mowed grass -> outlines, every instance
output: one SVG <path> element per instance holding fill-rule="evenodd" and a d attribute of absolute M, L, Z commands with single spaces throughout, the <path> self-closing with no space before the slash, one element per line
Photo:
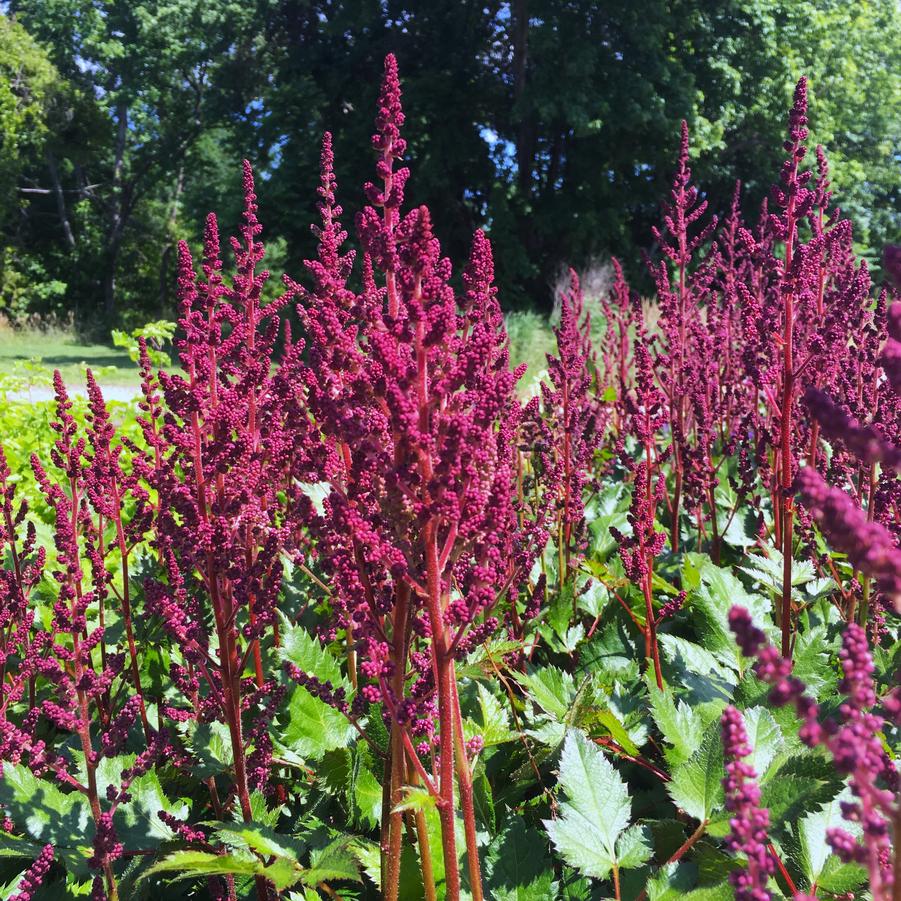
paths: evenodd
<path fill-rule="evenodd" d="M 67 385 L 74 389 L 84 385 L 86 368 L 90 367 L 104 386 L 133 386 L 139 383 L 138 370 L 126 351 L 109 344 L 86 342 L 73 332 L 52 328 L 45 330 L 15 329 L 0 325 L 0 378 L 27 387 L 42 387 L 50 384 L 53 370 L 59 369 Z"/>
<path fill-rule="evenodd" d="M 16 329 L 0 324 L 0 385 L 23 396 L 32 388 L 49 389 L 53 370 L 59 369 L 67 385 L 73 392 L 84 388 L 86 368 L 91 368 L 103 387 L 133 388 L 139 384 L 138 370 L 126 351 L 113 345 L 86 341 L 73 332 L 61 329 Z M 511 363 L 514 367 L 524 362 L 529 366 L 519 386 L 520 393 L 527 396 L 537 390 L 537 383 L 546 372 L 546 354 L 555 352 L 555 341 L 548 319 L 539 313 L 528 311 L 515 311 L 505 318 L 510 341 Z"/>

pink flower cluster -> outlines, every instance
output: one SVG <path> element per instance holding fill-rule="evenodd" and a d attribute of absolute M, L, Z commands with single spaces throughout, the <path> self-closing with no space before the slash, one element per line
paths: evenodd
<path fill-rule="evenodd" d="M 804 683 L 792 674 L 792 664 L 770 644 L 744 608 L 736 606 L 730 611 L 729 622 L 743 655 L 757 658 L 754 668 L 756 676 L 771 686 L 770 700 L 780 706 L 792 704 L 803 723 L 799 736 L 809 747 L 822 746 L 828 750 L 839 773 L 847 777 L 856 801 L 842 805 L 843 818 L 861 825 L 862 839 L 858 840 L 842 828 L 831 829 L 826 837 L 835 853 L 845 861 L 855 861 L 867 867 L 871 894 L 875 901 L 892 901 L 894 880 L 892 858 L 891 824 L 896 821 L 901 809 L 901 784 L 895 764 L 888 755 L 880 737 L 887 725 L 901 726 L 901 692 L 896 688 L 882 698 L 877 698 L 873 679 L 874 665 L 864 630 L 854 622 L 846 625 L 840 655 L 844 676 L 838 687 L 844 698 L 836 719 L 820 720 L 818 704 L 807 695 Z M 879 705 L 884 711 L 884 716 L 875 711 Z"/>

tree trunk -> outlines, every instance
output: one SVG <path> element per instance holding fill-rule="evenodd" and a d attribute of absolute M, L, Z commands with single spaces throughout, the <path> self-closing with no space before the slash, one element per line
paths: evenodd
<path fill-rule="evenodd" d="M 171 238 L 167 243 L 161 256 L 159 279 L 159 308 L 161 317 L 165 317 L 166 303 L 169 293 L 170 282 L 169 275 L 169 264 L 174 248 Z M 179 166 L 175 187 L 166 222 L 166 230 L 167 238 L 173 229 L 177 220 L 180 199 L 184 188 L 184 163 Z"/>
<path fill-rule="evenodd" d="M 526 0 L 514 0 L 512 7 L 513 79 L 514 103 L 518 109 L 519 121 L 516 145 L 517 177 L 520 188 L 525 194 L 529 191 L 532 173 L 532 163 L 534 140 L 534 130 L 532 118 L 523 107 L 528 77 L 528 29 L 529 17 Z"/>
<path fill-rule="evenodd" d="M 115 314 L 115 286 L 116 270 L 127 214 L 127 208 L 123 180 L 124 165 L 128 128 L 128 107 L 124 100 L 119 100 L 116 105 L 117 133 L 112 184 L 112 207 L 105 254 L 105 269 L 103 277 L 104 314 L 107 319 L 112 319 Z"/>
<path fill-rule="evenodd" d="M 52 151 L 48 150 L 46 154 L 46 159 L 61 226 L 67 247 L 71 250 L 75 250 L 76 242 L 69 220 L 57 162 Z"/>

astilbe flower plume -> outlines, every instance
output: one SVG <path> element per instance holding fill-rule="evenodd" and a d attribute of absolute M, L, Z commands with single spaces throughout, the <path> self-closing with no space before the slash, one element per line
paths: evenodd
<path fill-rule="evenodd" d="M 46 844 L 38 857 L 22 877 L 15 892 L 9 896 L 9 901 L 31 901 L 35 892 L 39 889 L 53 862 L 55 854 L 55 850 L 53 844 Z"/>
<path fill-rule="evenodd" d="M 901 550 L 894 536 L 881 524 L 870 519 L 865 512 L 844 492 L 828 485 L 816 471 L 805 467 L 799 472 L 796 482 L 803 503 L 823 532 L 832 547 L 848 556 L 854 567 L 872 577 L 893 603 L 896 610 L 901 610 Z"/>
<path fill-rule="evenodd" d="M 123 444 L 117 439 L 99 387 L 88 372 L 89 410 L 85 435 L 81 435 L 63 379 L 54 373 L 55 416 L 50 426 L 57 435 L 49 454 L 54 469 L 49 474 L 35 454 L 31 462 L 39 486 L 53 517 L 55 553 L 51 559 L 35 551 L 32 527 L 27 528 L 24 543 L 16 534 L 25 516 L 23 505 L 16 510 L 4 458 L 0 457 L 0 481 L 4 488 L 4 543 L 14 561 L 11 594 L 20 617 L 10 630 L 4 653 L 4 668 L 14 654 L 17 660 L 3 680 L 0 707 L 0 762 L 28 767 L 36 776 L 54 778 L 65 789 L 80 792 L 87 800 L 93 822 L 93 853 L 88 862 L 95 872 L 95 897 L 118 899 L 118 887 L 114 865 L 121 853 L 113 818 L 133 779 L 144 774 L 169 744 L 166 732 L 152 730 L 146 719 L 128 603 L 128 548 L 141 538 L 147 526 L 147 492 L 139 483 L 140 451 L 125 465 Z M 100 794 L 97 774 L 103 760 L 119 754 L 137 721 L 144 720 L 144 749 L 133 765 L 122 771 L 120 783 L 110 783 L 105 797 Z M 49 624 L 41 626 L 27 607 L 31 590 L 42 576 L 56 583 L 56 595 Z M 118 615 L 126 622 L 125 651 L 108 643 L 103 613 L 112 595 Z M 121 566 L 122 588 L 113 587 L 111 568 Z M 110 523 L 118 539 L 108 547 L 103 540 Z M 77 746 L 81 762 L 71 751 Z M 126 502 L 132 514 L 125 516 Z"/>
<path fill-rule="evenodd" d="M 743 480 L 748 494 L 751 461 L 770 496 L 773 518 L 772 538 L 782 554 L 783 570 L 780 615 L 783 655 L 791 652 L 796 611 L 792 599 L 792 561 L 795 554 L 796 509 L 792 485 L 802 461 L 821 470 L 835 484 L 848 482 L 860 487 L 861 505 L 892 490 L 890 484 L 839 443 L 830 457 L 822 451 L 823 427 L 833 435 L 840 422 L 834 411 L 841 409 L 851 425 L 878 430 L 889 443 L 893 441 L 892 412 L 880 402 L 879 349 L 884 340 L 884 302 L 871 300 L 868 268 L 854 259 L 852 226 L 832 205 L 828 162 L 823 148 L 817 148 L 814 169 L 805 169 L 808 100 L 806 80 L 802 78 L 796 87 L 785 146 L 786 157 L 769 206 L 756 232 L 737 229 L 746 256 L 741 279 L 736 283 L 745 349 L 743 356 L 746 375 L 762 403 L 761 411 L 752 410 L 742 426 L 745 459 Z M 856 432 L 857 438 L 873 447 L 872 434 Z M 878 421 L 869 417 L 877 409 Z M 888 509 L 881 500 L 875 506 Z"/>
<path fill-rule="evenodd" d="M 873 676 L 874 667 L 865 632 L 856 622 L 845 627 L 840 654 L 843 676 L 838 687 L 843 699 L 836 719 L 821 719 L 818 705 L 806 692 L 806 686 L 792 671 L 792 663 L 768 643 L 762 630 L 755 626 L 747 610 L 736 605 L 730 611 L 729 622 L 743 655 L 757 658 L 753 668 L 757 677 L 771 686 L 770 701 L 779 706 L 792 705 L 803 723 L 798 736 L 809 747 L 822 746 L 828 750 L 837 771 L 848 778 L 855 801 L 842 804 L 842 817 L 861 826 L 862 836 L 859 841 L 841 827 L 829 828 L 826 838 L 836 854 L 845 862 L 854 861 L 867 867 L 871 895 L 875 901 L 893 901 L 893 831 L 901 814 L 901 797 L 898 771 L 885 749 L 881 737 L 889 723 L 896 727 L 901 723 L 901 695 L 896 687 L 880 701 L 876 694 Z M 885 716 L 876 711 L 881 703 Z"/>
<path fill-rule="evenodd" d="M 453 661 L 474 640 L 481 640 L 498 625 L 489 613 L 518 576 L 511 569 L 517 535 L 514 438 L 520 414 L 500 308 L 492 285 L 493 263 L 488 238 L 476 231 L 460 298 L 450 286 L 451 263 L 442 257 L 426 207 L 401 213 L 407 170 L 393 168 L 405 150 L 396 60 L 387 57 L 374 138 L 379 183 L 366 185 L 368 205 L 356 220 L 363 252 L 362 291 L 356 296 L 346 287 L 353 257 L 341 251 L 344 234 L 335 202 L 330 141 L 323 146 L 318 260 L 307 263 L 314 287 L 288 286 L 302 299 L 299 311 L 310 337 L 308 407 L 329 448 L 321 479 L 330 485 L 324 516 L 314 523 L 323 565 L 332 582 L 335 624 L 358 656 L 359 704 L 382 702 L 391 725 L 390 794 L 394 808 L 410 778 L 416 779 L 437 797 L 449 899 L 459 896 L 459 879 L 454 830 L 454 779 L 456 771 L 467 842 L 471 892 L 481 898 L 470 764 L 467 760 Z M 403 815 L 386 807 L 387 871 L 382 875 L 385 896 L 397 898 Z"/>
<path fill-rule="evenodd" d="M 721 728 L 726 769 L 726 775 L 723 781 L 726 808 L 732 815 L 726 845 L 733 852 L 743 855 L 747 860 L 746 868 L 731 871 L 729 879 L 735 890 L 736 901 L 768 901 L 772 897 L 767 888 L 768 879 L 775 869 L 768 851 L 769 814 L 767 809 L 760 806 L 761 794 L 757 781 L 758 774 L 745 760 L 752 752 L 741 713 L 731 705 L 726 707 L 721 718 Z"/>
<path fill-rule="evenodd" d="M 660 340 L 655 362 L 655 368 L 666 395 L 672 453 L 673 485 L 668 500 L 671 519 L 670 546 L 678 552 L 680 539 L 680 512 L 683 500 L 683 482 L 687 465 L 693 463 L 704 469 L 706 453 L 687 455 L 693 429 L 710 427 L 704 421 L 694 425 L 690 389 L 693 384 L 697 387 L 698 373 L 691 370 L 698 359 L 697 338 L 707 330 L 701 314 L 702 301 L 712 271 L 706 264 L 691 270 L 694 255 L 707 241 L 718 223 L 715 216 L 701 228 L 694 228 L 706 211 L 708 202 L 700 199 L 698 188 L 691 184 L 689 133 L 687 123 L 683 121 L 677 167 L 669 197 L 663 212 L 664 229 L 653 228 L 653 233 L 666 259 L 651 267 L 657 286 L 660 309 Z M 667 259 L 675 267 L 676 285 L 672 284 Z M 700 490 L 705 493 L 704 478 L 699 470 L 694 479 L 701 482 Z M 704 372 L 702 378 L 705 383 L 709 374 Z"/>
<path fill-rule="evenodd" d="M 203 720 L 216 719 L 227 725 L 234 759 L 234 791 L 243 819 L 251 821 L 250 786 L 267 789 L 271 747 L 267 731 L 273 715 L 270 703 L 275 684 L 266 673 L 264 650 L 276 641 L 276 606 L 283 578 L 283 555 L 297 552 L 303 525 L 315 512 L 301 485 L 314 480 L 322 466 L 321 444 L 304 411 L 302 346 L 286 334 L 279 364 L 271 365 L 279 329 L 278 313 L 291 296 L 264 303 L 262 292 L 269 272 L 258 270 L 264 255 L 252 171 L 245 161 L 243 170 L 244 210 L 240 236 L 230 241 L 237 269 L 229 285 L 224 278 L 216 217 L 207 218 L 201 275 L 197 276 L 187 244 L 179 245 L 180 334 L 177 345 L 184 375 L 144 372 L 144 435 L 155 454 L 144 475 L 159 495 L 153 543 L 166 577 L 147 582 L 148 605 L 183 652 L 185 662 L 173 666 L 172 679 L 183 688 L 188 707 L 169 706 L 167 713 L 177 719 L 193 715 Z M 221 817 L 222 811 L 214 783 L 208 780 L 213 808 Z M 165 399 L 165 413 L 159 428 L 157 379 Z M 259 898 L 269 897 L 264 879 L 256 880 Z M 249 666 L 254 676 L 248 685 L 245 670 Z"/>
<path fill-rule="evenodd" d="M 557 355 L 547 354 L 548 380 L 541 383 L 542 414 L 539 418 L 537 439 L 541 470 L 538 475 L 558 549 L 558 577 L 561 587 L 570 577 L 572 568 L 584 550 L 585 509 L 584 494 L 593 463 L 594 453 L 603 438 L 605 413 L 592 386 L 594 376 L 593 351 L 590 333 L 590 318 L 584 308 L 581 286 L 575 270 L 570 270 L 570 287 L 560 295 L 560 323 L 554 330 L 557 347 Z"/>

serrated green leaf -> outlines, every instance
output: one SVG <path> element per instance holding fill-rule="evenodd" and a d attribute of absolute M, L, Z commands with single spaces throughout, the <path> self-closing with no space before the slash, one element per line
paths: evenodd
<path fill-rule="evenodd" d="M 227 823 L 211 821 L 205 824 L 214 829 L 217 839 L 231 850 L 241 852 L 252 851 L 264 857 L 286 857 L 295 862 L 302 854 L 305 847 L 302 842 L 290 836 L 278 834 L 269 827 L 256 823 Z"/>
<path fill-rule="evenodd" d="M 0 831 L 0 858 L 17 858 L 36 859 L 45 845 L 38 842 L 30 841 L 24 838 Z"/>
<path fill-rule="evenodd" d="M 659 869 L 649 880 L 646 888 L 648 901 L 678 901 L 686 895 L 691 888 L 695 885 L 697 877 L 697 869 L 692 864 L 681 862 L 667 864 Z"/>
<path fill-rule="evenodd" d="M 841 828 L 858 838 L 861 834 L 860 824 L 845 820 L 841 813 L 841 803 L 852 800 L 851 790 L 846 787 L 839 794 L 818 809 L 792 823 L 792 840 L 788 845 L 790 858 L 803 873 L 808 885 L 819 884 L 828 891 L 836 891 L 822 884 L 824 876 L 827 882 L 837 875 L 841 881 L 852 880 L 865 877 L 861 867 L 846 867 L 834 854 L 827 841 L 828 829 Z M 845 873 L 839 875 L 839 871 L 844 869 Z"/>
<path fill-rule="evenodd" d="M 767 548 L 767 557 L 760 554 L 749 555 L 745 559 L 745 565 L 738 568 L 749 575 L 768 590 L 778 594 L 782 593 L 783 571 L 783 564 L 784 558 L 781 552 L 775 548 Z M 792 567 L 792 586 L 801 586 L 811 581 L 815 575 L 814 568 L 809 561 L 801 559 L 794 559 Z"/>
<path fill-rule="evenodd" d="M 723 771 L 723 752 L 719 724 L 713 723 L 706 731 L 700 746 L 686 762 L 675 768 L 672 780 L 667 785 L 667 790 L 675 804 L 695 819 L 702 822 L 710 819 L 713 812 L 721 807 L 724 801 L 724 793 L 722 785 Z"/>
<path fill-rule="evenodd" d="M 196 770 L 197 778 L 204 779 L 227 771 L 233 764 L 233 756 L 230 736 L 227 724 L 216 721 L 205 723 L 192 722 L 189 726 L 187 742 L 199 765 Z"/>
<path fill-rule="evenodd" d="M 434 796 L 426 788 L 419 786 L 406 786 L 404 790 L 404 796 L 402 801 L 393 808 L 393 812 L 400 812 L 410 810 L 423 810 L 435 806 L 436 800 Z"/>
<path fill-rule="evenodd" d="M 714 701 L 728 703 L 731 699 L 737 683 L 737 676 L 733 668 L 724 664 L 718 657 L 702 646 L 676 635 L 665 633 L 658 635 L 661 648 L 672 672 L 670 681 L 683 687 L 689 695 L 690 702 L 694 704 Z"/>
<path fill-rule="evenodd" d="M 825 626 L 817 625 L 801 631 L 798 635 L 792 657 L 793 675 L 803 681 L 809 694 L 818 700 L 823 693 L 834 689 L 838 680 L 838 673 L 828 665 L 830 654 L 837 651 L 839 640 L 838 633 L 830 640 Z"/>
<path fill-rule="evenodd" d="M 698 627 L 704 648 L 731 664 L 738 659 L 739 652 L 728 622 L 728 614 L 733 605 L 739 605 L 748 610 L 755 624 L 763 628 L 769 623 L 767 618 L 771 608 L 770 600 L 762 595 L 748 593 L 741 581 L 729 570 L 717 566 L 707 559 L 701 566 L 699 572 L 701 583 L 691 600 L 691 608 L 697 615 L 699 620 Z"/>
<path fill-rule="evenodd" d="M 3 776 L 0 780 L 0 806 L 17 827 L 41 845 L 52 843 L 56 848 L 77 849 L 89 857 L 94 831 L 94 825 L 88 801 L 80 792 L 63 793 L 52 783 L 38 778 L 25 765 L 3 762 Z"/>
<path fill-rule="evenodd" d="M 382 787 L 370 770 L 363 768 L 358 775 L 354 787 L 354 799 L 361 817 L 365 823 L 371 827 L 375 826 L 380 822 L 382 807 Z"/>
<path fill-rule="evenodd" d="M 557 851 L 566 862 L 586 875 L 600 879 L 606 878 L 612 868 L 619 860 L 617 842 L 630 822 L 631 803 L 626 786 L 617 772 L 601 751 L 578 730 L 570 729 L 566 735 L 560 760 L 559 781 L 566 800 L 560 804 L 558 818 L 543 822 Z M 626 849 L 630 856 L 635 857 L 634 842 L 630 837 Z"/>
<path fill-rule="evenodd" d="M 353 728 L 343 714 L 314 696 L 302 686 L 297 686 L 293 691 L 288 707 L 288 720 L 283 735 L 283 742 L 290 750 L 304 758 L 318 760 L 329 751 L 347 746 L 351 740 L 354 733 Z"/>
<path fill-rule="evenodd" d="M 526 690 L 531 700 L 547 713 L 561 721 L 565 718 L 576 696 L 576 690 L 572 675 L 555 667 L 547 666 L 529 673 L 513 673 L 514 677 Z"/>
<path fill-rule="evenodd" d="M 758 776 L 764 776 L 777 753 L 784 746 L 784 740 L 780 729 L 772 715 L 767 709 L 757 706 L 741 712 L 742 714 L 752 753 L 746 760 Z"/>
<path fill-rule="evenodd" d="M 777 827 L 787 826 L 810 811 L 829 801 L 841 788 L 841 781 L 828 759 L 818 753 L 801 753 L 787 758 L 778 765 L 771 767 L 761 782 L 761 805 L 770 809 L 770 821 Z"/>
<path fill-rule="evenodd" d="M 186 820 L 189 805 L 181 801 L 172 801 L 167 798 L 161 786 L 157 772 L 152 769 L 134 779 L 129 786 L 130 802 L 117 807 L 114 817 L 114 823 L 118 837 L 127 850 L 147 849 L 155 847 L 166 841 L 172 841 L 176 836 L 173 830 L 159 818 L 159 812 L 164 812 L 180 820 Z M 117 759 L 131 766 L 133 757 Z"/>
<path fill-rule="evenodd" d="M 681 700 L 677 701 L 671 689 L 667 686 L 661 691 L 652 678 L 646 678 L 645 682 L 647 686 L 653 719 L 663 737 L 670 747 L 666 749 L 667 758 L 672 765 L 676 765 L 687 760 L 699 747 L 703 737 L 703 724 L 695 709 Z"/>
<path fill-rule="evenodd" d="M 342 687 L 348 690 L 349 686 L 338 662 L 318 640 L 302 627 L 292 623 L 282 614 L 281 637 L 278 653 L 280 659 L 291 663 L 303 672 L 316 677 L 319 681 L 328 682 L 335 688 Z"/>
<path fill-rule="evenodd" d="M 640 750 L 635 744 L 626 730 L 623 724 L 611 710 L 607 709 L 603 709 L 596 712 L 595 717 L 598 722 L 605 727 L 612 737 L 628 755 L 637 756 L 640 754 Z"/>
<path fill-rule="evenodd" d="M 651 845 L 651 835 L 650 828 L 646 825 L 632 825 L 621 834 L 617 842 L 616 848 L 619 867 L 628 869 L 640 867 L 650 859 L 653 853 Z"/>
<path fill-rule="evenodd" d="M 732 901 L 735 892 L 728 883 L 705 887 L 693 888 L 697 883 L 698 874 L 697 867 L 681 860 L 678 864 L 669 864 L 663 867 L 648 881 L 647 890 L 648 901 Z"/>
<path fill-rule="evenodd" d="M 349 844 L 348 849 L 362 869 L 376 887 L 380 889 L 381 871 L 381 849 L 377 843 L 358 837 Z"/>
<path fill-rule="evenodd" d="M 540 833 L 526 825 L 522 818 L 516 817 L 509 822 L 488 848 L 486 856 L 486 883 L 487 895 L 495 901 L 545 901 L 553 895 L 551 888 L 554 877 L 554 870 L 547 851 L 547 845 Z"/>
<path fill-rule="evenodd" d="M 168 855 L 145 871 L 138 879 L 139 883 L 151 876 L 163 873 L 174 873 L 173 881 L 217 875 L 226 875 L 247 876 L 262 875 L 264 868 L 262 862 L 251 855 L 226 854 L 222 855 L 196 850 L 179 850 Z"/>
<path fill-rule="evenodd" d="M 315 886 L 324 881 L 350 881 L 357 882 L 361 881 L 359 869 L 354 851 L 354 840 L 348 836 L 341 836 L 323 848 L 313 851 L 311 855 L 310 867 L 303 875 L 303 882 L 310 886 Z"/>
<path fill-rule="evenodd" d="M 488 690 L 482 683 L 477 683 L 477 689 L 482 722 L 481 727 L 478 731 L 482 738 L 485 747 L 491 747 L 513 740 L 518 737 L 518 733 L 510 727 L 510 716 L 507 707 Z"/>

